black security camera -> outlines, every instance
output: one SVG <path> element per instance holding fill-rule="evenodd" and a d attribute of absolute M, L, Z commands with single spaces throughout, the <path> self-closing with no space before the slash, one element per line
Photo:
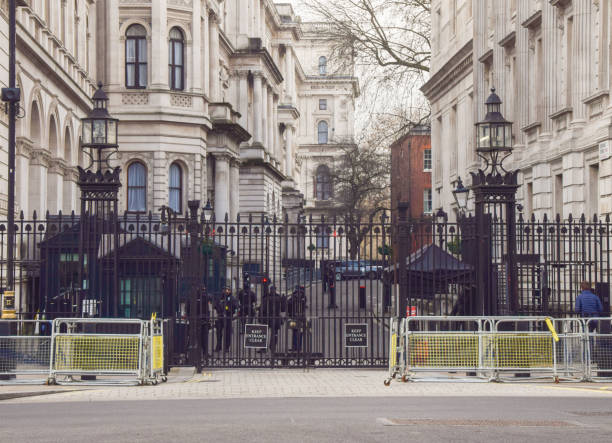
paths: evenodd
<path fill-rule="evenodd" d="M 20 89 L 18 88 L 2 88 L 1 91 L 1 97 L 2 101 L 11 103 L 15 103 L 20 101 Z"/>

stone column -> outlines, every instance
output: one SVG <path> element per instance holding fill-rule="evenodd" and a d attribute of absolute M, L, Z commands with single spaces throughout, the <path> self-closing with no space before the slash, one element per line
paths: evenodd
<path fill-rule="evenodd" d="M 15 178 L 16 202 L 20 210 L 23 211 L 25 217 L 28 218 L 31 216 L 30 198 L 29 191 L 30 193 L 29 184 L 30 183 L 29 176 L 29 164 L 30 160 L 28 155 L 18 148 L 16 158 L 16 171 Z"/>
<path fill-rule="evenodd" d="M 249 28 L 249 21 L 247 12 L 249 8 L 248 9 L 248 4 L 249 0 L 238 0 L 238 6 L 239 10 L 235 12 L 238 16 L 242 11 L 244 14 L 238 24 L 238 33 L 237 48 L 244 48 L 248 46 Z"/>
<path fill-rule="evenodd" d="M 230 208 L 229 204 L 230 196 L 229 188 L 230 184 L 230 171 L 229 158 L 224 155 L 215 155 L 214 197 L 214 208 L 216 220 L 218 222 L 223 222 L 225 219 L 225 214 L 230 212 Z"/>
<path fill-rule="evenodd" d="M 270 148 L 268 140 L 268 130 L 267 126 L 268 122 L 268 89 L 267 85 L 264 81 L 262 84 L 262 97 L 261 114 L 260 116 L 262 132 L 261 134 L 262 142 L 267 152 L 270 152 Z"/>
<path fill-rule="evenodd" d="M 153 198 L 153 211 L 157 211 L 161 206 L 169 204 L 169 164 L 168 166 L 166 151 L 157 149 L 153 152 L 153 179 L 152 188 L 148 189 L 148 192 L 152 194 Z"/>
<path fill-rule="evenodd" d="M 248 85 L 247 72 L 241 71 L 237 73 L 239 77 L 238 84 L 238 111 L 240 112 L 241 116 L 239 121 L 241 126 L 245 129 L 252 131 L 252 129 L 248 127 L 248 115 L 249 111 L 248 106 Z"/>
<path fill-rule="evenodd" d="M 262 78 L 260 73 L 255 73 L 254 76 L 253 107 L 253 142 L 262 144 Z"/>
<path fill-rule="evenodd" d="M 517 83 L 518 95 L 515 99 L 519 102 L 517 121 L 515 132 L 518 144 L 525 144 L 525 135 L 520 129 L 528 124 L 529 105 L 528 94 L 528 89 L 529 81 L 528 72 L 529 30 L 520 25 L 517 30 L 516 43 L 516 50 L 517 58 L 516 69 L 518 69 L 518 76 Z M 518 0 L 517 9 L 517 21 L 520 23 L 528 18 L 529 14 L 529 0 Z M 484 102 L 479 100 L 477 103 L 479 105 Z"/>
<path fill-rule="evenodd" d="M 253 18 L 253 25 L 254 29 L 250 33 L 252 37 L 260 37 L 260 33 L 261 23 L 260 19 L 261 17 L 260 12 L 261 4 L 261 0 L 253 0 L 253 12 L 252 10 Z"/>
<path fill-rule="evenodd" d="M 285 54 L 286 71 L 286 93 L 285 102 L 289 103 L 293 103 L 295 98 L 294 93 L 295 82 L 294 77 L 295 70 L 293 58 L 293 49 L 291 46 L 287 46 Z"/>
<path fill-rule="evenodd" d="M 273 94 L 271 88 L 268 88 L 267 107 L 267 129 L 268 133 L 267 137 L 268 143 L 267 142 L 269 151 L 274 158 L 278 160 L 277 151 L 276 153 L 277 148 L 274 137 L 273 127 L 274 125 L 274 117 Z"/>
<path fill-rule="evenodd" d="M 280 142 L 278 122 L 278 103 L 279 97 L 275 93 L 272 97 L 272 138 L 275 149 L 276 157 L 279 163 L 282 161 L 282 146 Z"/>
<path fill-rule="evenodd" d="M 167 18 L 167 0 L 157 0 L 152 2 L 151 19 L 152 28 L 151 35 L 151 53 L 149 56 L 151 63 L 150 67 L 151 77 L 151 86 L 154 88 L 168 88 L 168 41 Z"/>
<path fill-rule="evenodd" d="M 202 81 L 204 94 L 210 97 L 210 67 L 209 63 L 210 55 L 209 23 L 209 14 L 207 9 L 205 8 L 201 16 L 201 24 L 202 28 L 201 33 L 201 45 L 202 55 L 200 68 L 201 68 L 203 76 Z"/>
<path fill-rule="evenodd" d="M 47 195 L 47 208 L 51 214 L 56 214 L 63 209 L 63 175 L 60 166 L 56 161 L 52 161 L 47 176 L 47 185 L 48 187 L 46 191 Z"/>
<path fill-rule="evenodd" d="M 293 178 L 293 125 L 287 124 L 285 129 L 286 137 L 285 163 L 285 174 L 289 180 Z"/>
<path fill-rule="evenodd" d="M 209 18 L 209 32 L 210 54 L 210 97 L 213 102 L 216 102 L 220 100 L 219 77 L 219 35 L 218 18 L 211 14 Z"/>
<path fill-rule="evenodd" d="M 105 68 L 104 66 L 106 80 L 111 86 L 116 87 L 123 84 L 124 78 L 120 76 L 123 71 L 123 63 L 117 63 L 117 59 L 125 61 L 125 36 L 119 36 L 119 0 L 106 0 L 108 7 L 104 8 L 104 12 L 106 15 L 106 37 L 101 40 L 98 39 L 97 44 L 102 43 L 106 49 L 104 60 Z M 66 5 L 66 16 L 68 16 L 68 12 L 71 8 Z M 68 23 L 66 26 L 66 38 L 68 38 Z"/>
<path fill-rule="evenodd" d="M 192 91 L 198 93 L 202 92 L 202 71 L 200 67 L 202 63 L 202 49 L 200 45 L 202 40 L 201 31 L 202 31 L 201 22 L 201 2 L 197 1 L 193 3 L 192 20 L 192 49 L 191 53 L 192 59 L 190 66 L 191 66 L 191 73 L 186 76 L 186 81 L 190 76 L 191 80 L 189 85 Z"/>
<path fill-rule="evenodd" d="M 572 91 L 573 123 L 583 124 L 586 120 L 587 116 L 587 107 L 582 101 L 590 95 L 589 87 L 590 73 L 591 68 L 589 48 L 592 40 L 590 18 L 590 0 L 574 0 L 573 3 L 573 30 L 574 44 L 572 52 L 571 69 L 573 70 L 572 75 Z"/>
<path fill-rule="evenodd" d="M 542 117 L 542 132 L 549 137 L 553 130 L 553 122 L 548 116 L 557 111 L 557 81 L 558 61 L 555 56 L 556 46 L 560 43 L 557 38 L 557 13 L 556 8 L 548 3 L 543 4 L 543 47 L 544 67 L 545 71 L 544 76 L 545 97 L 544 98 L 544 111 Z"/>
<path fill-rule="evenodd" d="M 239 210 L 240 197 L 239 188 L 239 173 L 240 165 L 237 160 L 232 159 L 230 163 L 230 187 L 229 202 L 230 212 L 229 210 L 230 217 L 230 221 L 235 221 L 237 217 Z"/>
<path fill-rule="evenodd" d="M 47 209 L 47 191 L 48 187 L 47 178 L 47 171 L 48 169 L 46 161 L 39 152 L 32 155 L 29 165 L 28 179 L 30 184 L 27 197 L 30 207 L 30 211 L 36 211 L 39 218 L 44 217 Z"/>
<path fill-rule="evenodd" d="M 77 191 L 76 174 L 72 170 L 68 169 L 64 171 L 63 182 L 63 209 L 62 209 L 65 214 L 69 214 L 73 210 L 78 210 L 77 203 L 78 198 L 77 195 Z"/>

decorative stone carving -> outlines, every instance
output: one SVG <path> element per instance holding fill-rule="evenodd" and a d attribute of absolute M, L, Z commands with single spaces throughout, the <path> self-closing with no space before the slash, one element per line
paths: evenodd
<path fill-rule="evenodd" d="M 180 7 L 191 8 L 193 5 L 193 0 L 169 0 L 168 2 L 169 6 L 176 6 Z"/>
<path fill-rule="evenodd" d="M 149 103 L 149 93 L 140 92 L 138 93 L 122 93 L 122 104 L 127 105 L 145 105 Z"/>
<path fill-rule="evenodd" d="M 185 94 L 172 94 L 171 97 L 171 105 L 177 107 L 183 107 L 188 108 L 192 107 L 192 96 Z"/>

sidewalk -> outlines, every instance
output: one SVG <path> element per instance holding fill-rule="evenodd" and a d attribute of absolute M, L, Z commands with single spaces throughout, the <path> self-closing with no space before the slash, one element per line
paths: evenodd
<path fill-rule="evenodd" d="M 22 393 L 24 398 L 7 399 L 6 402 L 35 402 L 102 401 L 180 399 L 272 398 L 307 397 L 443 397 L 501 396 L 532 397 L 599 397 L 612 396 L 612 383 L 569 383 L 555 384 L 551 382 L 539 383 L 534 382 L 518 383 L 416 382 L 409 383 L 393 382 L 388 388 L 382 384 L 387 372 L 379 370 L 320 369 L 307 371 L 299 370 L 242 369 L 205 371 L 199 375 L 183 371 L 170 376 L 168 382 L 153 386 L 0 386 L 0 394 L 17 396 Z M 42 396 L 33 397 L 31 393 L 37 393 Z"/>

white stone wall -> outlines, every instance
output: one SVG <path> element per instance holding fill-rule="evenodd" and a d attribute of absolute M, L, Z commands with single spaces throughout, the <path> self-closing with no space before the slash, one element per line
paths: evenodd
<path fill-rule="evenodd" d="M 517 197 L 526 209 L 537 216 L 560 214 L 566 219 L 571 213 L 575 218 L 585 212 L 589 218 L 594 214 L 605 215 L 612 211 L 611 188 L 612 159 L 599 157 L 599 144 L 611 141 L 610 125 L 612 114 L 609 97 L 611 81 L 612 12 L 610 3 L 597 0 L 561 1 L 557 2 L 521 0 L 502 2 L 490 0 L 474 0 L 470 2 L 457 1 L 458 7 L 472 2 L 473 17 L 471 24 L 461 19 L 454 25 L 445 1 L 432 1 L 434 47 L 431 78 L 423 88 L 432 105 L 432 146 L 434 157 L 434 181 L 439 193 L 434 193 L 434 205 L 452 211 L 453 163 L 458 156 L 457 174 L 465 177 L 478 163 L 460 162 L 466 139 L 474 141 L 475 131 L 472 124 L 460 125 L 455 128 L 446 117 L 453 102 L 466 94 L 472 94 L 474 122 L 483 119 L 485 110 L 484 103 L 491 87 L 495 87 L 503 102 L 502 111 L 507 119 L 514 122 L 514 153 L 503 165 L 507 168 L 519 169 L 520 188 Z M 456 26 L 457 38 L 449 38 L 451 27 Z M 471 45 L 471 56 L 462 52 L 466 45 Z"/>
<path fill-rule="evenodd" d="M 85 0 L 49 2 L 48 6 L 39 1 L 31 2 L 32 7 L 17 7 L 17 29 L 18 33 L 16 79 L 17 87 L 21 88 L 20 117 L 16 125 L 16 211 L 23 211 L 25 217 L 30 219 L 35 209 L 39 217 L 48 210 L 55 213 L 61 209 L 64 213 L 80 209 L 76 183 L 76 166 L 82 159 L 78 149 L 78 140 L 80 129 L 80 120 L 87 113 L 94 88 L 93 76 L 96 68 L 95 43 L 91 36 L 96 18 L 95 5 Z M 0 134 L 1 142 L 0 165 L 3 171 L 0 175 L 0 214 L 6 214 L 7 186 L 7 147 L 8 125 L 7 116 L 0 111 Z M 8 1 L 0 3 L 0 76 L 2 86 L 8 85 Z"/>

